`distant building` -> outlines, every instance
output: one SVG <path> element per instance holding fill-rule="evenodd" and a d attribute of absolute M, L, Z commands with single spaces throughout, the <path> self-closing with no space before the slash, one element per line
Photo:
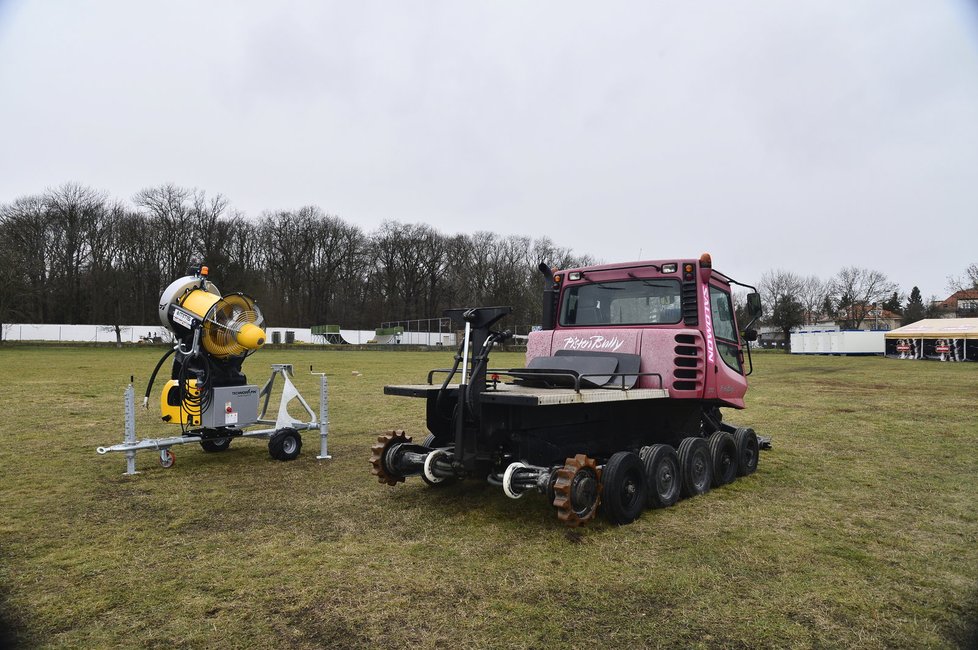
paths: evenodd
<path fill-rule="evenodd" d="M 839 329 L 843 329 L 847 323 L 852 323 L 861 319 L 860 330 L 890 330 L 900 327 L 901 321 L 900 315 L 876 305 L 855 304 L 847 307 L 833 320 Z"/>
<path fill-rule="evenodd" d="M 934 306 L 941 318 L 971 318 L 978 317 L 978 289 L 965 289 L 956 292 L 943 301 L 936 303 Z"/>

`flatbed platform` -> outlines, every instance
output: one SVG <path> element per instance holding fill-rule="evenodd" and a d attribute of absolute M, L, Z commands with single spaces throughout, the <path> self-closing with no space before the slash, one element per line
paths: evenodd
<path fill-rule="evenodd" d="M 595 388 L 576 391 L 571 388 L 546 388 L 500 383 L 495 388 L 489 387 L 480 396 L 482 403 L 521 406 L 548 406 L 566 404 L 581 404 L 662 399 L 668 397 L 668 391 L 663 389 L 631 389 Z M 436 396 L 440 389 L 439 385 L 420 384 L 418 385 L 390 385 L 384 387 L 384 394 L 391 395 L 424 398 Z M 458 392 L 458 383 L 448 387 L 449 392 Z"/>

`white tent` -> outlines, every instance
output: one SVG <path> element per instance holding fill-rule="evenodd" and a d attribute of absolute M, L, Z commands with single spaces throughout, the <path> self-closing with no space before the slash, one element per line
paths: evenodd
<path fill-rule="evenodd" d="M 950 319 L 925 319 L 885 333 L 886 355 L 894 358 L 905 359 L 931 359 L 945 361 L 978 361 L 978 318 L 954 318 Z"/>

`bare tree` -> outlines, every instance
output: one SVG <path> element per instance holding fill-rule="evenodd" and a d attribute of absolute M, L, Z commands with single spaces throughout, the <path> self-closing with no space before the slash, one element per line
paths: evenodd
<path fill-rule="evenodd" d="M 11 204 L 0 206 L 0 223 L 7 253 L 4 259 L 5 267 L 1 273 L 10 280 L 10 296 L 16 295 L 18 300 L 17 315 L 31 322 L 47 322 L 49 302 L 48 283 L 51 265 L 48 256 L 51 250 L 51 235 L 50 220 L 44 206 L 44 198 L 39 195 L 20 197 Z"/>
<path fill-rule="evenodd" d="M 188 267 L 194 260 L 196 247 L 190 200 L 194 192 L 171 183 L 142 190 L 133 197 L 134 203 L 151 222 L 156 234 L 158 267 L 163 278 L 176 278 L 185 273 Z"/>
<path fill-rule="evenodd" d="M 28 277 L 22 270 L 23 254 L 17 248 L 11 230 L 15 227 L 0 217 L 0 329 L 0 341 L 2 341 L 6 332 L 5 324 L 25 319 L 29 314 L 30 298 L 32 293 Z"/>
<path fill-rule="evenodd" d="M 225 250 L 229 234 L 227 215 L 228 201 L 223 195 L 218 194 L 208 199 L 205 192 L 194 189 L 189 196 L 190 207 L 189 214 L 192 226 L 191 236 L 195 245 L 193 253 L 200 262 L 216 267 L 221 267 L 226 261 Z"/>
<path fill-rule="evenodd" d="M 786 350 L 790 351 L 790 333 L 792 329 L 805 323 L 805 308 L 800 300 L 805 280 L 796 274 L 788 271 L 777 269 L 764 273 L 757 287 L 765 303 L 765 322 L 779 330 L 784 338 Z"/>
<path fill-rule="evenodd" d="M 49 239 L 51 267 L 50 276 L 55 303 L 52 307 L 53 317 L 61 322 L 74 323 L 85 320 L 82 294 L 83 288 L 83 275 L 91 261 L 91 234 L 100 227 L 96 224 L 103 219 L 107 200 L 104 193 L 73 183 L 69 183 L 47 191 L 44 196 L 44 209 L 48 216 L 51 235 Z"/>
<path fill-rule="evenodd" d="M 812 275 L 801 280 L 797 298 L 804 310 L 805 324 L 816 324 L 825 304 L 826 298 L 830 295 L 831 291 L 829 283 L 823 281 L 816 276 Z"/>
<path fill-rule="evenodd" d="M 840 324 L 843 329 L 859 329 L 875 305 L 886 301 L 897 288 L 882 272 L 852 266 L 841 269 L 831 282 L 832 293 L 840 315 Z"/>
<path fill-rule="evenodd" d="M 967 267 L 963 276 L 959 277 L 949 276 L 947 280 L 947 289 L 953 293 L 961 290 L 978 289 L 978 263 L 972 263 Z"/>

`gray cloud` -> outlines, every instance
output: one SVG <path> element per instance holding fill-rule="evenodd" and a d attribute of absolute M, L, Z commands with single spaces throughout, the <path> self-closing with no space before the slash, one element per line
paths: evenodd
<path fill-rule="evenodd" d="M 370 230 L 386 219 L 427 222 L 446 232 L 487 230 L 541 236 L 607 260 L 695 255 L 709 249 L 720 269 L 748 282 L 775 266 L 827 278 L 845 264 L 880 269 L 908 291 L 916 283 L 926 296 L 944 293 L 945 278 L 975 261 L 978 153 L 978 25 L 969 2 L 877 2 L 850 3 L 437 3 L 22 3 L 0 4 L 0 125 L 0 201 L 72 179 L 127 197 L 144 186 L 170 181 L 223 193 L 247 213 L 312 203 Z"/>

